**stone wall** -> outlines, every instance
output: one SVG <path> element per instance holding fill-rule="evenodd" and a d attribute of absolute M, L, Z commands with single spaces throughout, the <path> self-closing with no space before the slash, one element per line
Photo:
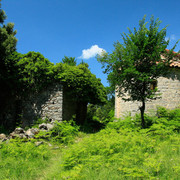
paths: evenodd
<path fill-rule="evenodd" d="M 0 114 L 0 121 L 4 122 L 4 126 L 8 127 L 8 124 L 14 127 L 17 125 L 16 123 L 22 124 L 22 127 L 30 126 L 31 125 L 39 118 L 45 119 L 46 118 L 52 122 L 56 120 L 60 122 L 60 121 L 67 120 L 67 121 L 72 119 L 73 115 L 77 116 L 76 117 L 76 120 L 78 124 L 82 124 L 84 121 L 86 117 L 87 105 L 87 103 L 79 102 L 75 101 L 71 94 L 73 93 L 68 93 L 68 90 L 65 90 L 61 84 L 55 84 L 48 87 L 44 88 L 44 90 L 39 93 L 35 94 L 29 94 L 25 99 L 20 101 L 19 103 L 10 101 L 11 102 L 4 114 Z"/>
<path fill-rule="evenodd" d="M 22 122 L 24 127 L 33 123 L 37 118 L 41 118 L 43 119 L 47 118 L 53 121 L 57 120 L 58 121 L 62 121 L 63 115 L 63 86 L 60 84 L 56 84 L 44 89 L 41 93 L 35 95 L 31 95 L 24 100 L 22 104 Z"/>
<path fill-rule="evenodd" d="M 157 108 L 157 106 L 162 106 L 171 109 L 175 108 L 180 105 L 180 69 L 176 68 L 172 68 L 171 71 L 171 73 L 166 77 L 161 77 L 158 79 L 158 83 L 157 85 L 158 89 L 161 94 L 161 98 L 156 100 L 153 100 L 149 102 L 146 102 L 146 112 L 152 113 L 154 114 Z M 126 102 L 121 99 L 123 98 L 118 97 L 116 92 L 115 97 L 115 117 L 117 117 L 118 118 L 128 114 L 131 113 L 131 115 L 133 115 L 140 112 L 139 110 L 139 106 L 142 105 L 138 102 Z"/>

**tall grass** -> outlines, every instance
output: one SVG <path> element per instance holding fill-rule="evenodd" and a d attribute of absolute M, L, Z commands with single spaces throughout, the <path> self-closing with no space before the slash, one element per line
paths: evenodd
<path fill-rule="evenodd" d="M 82 142 L 74 145 L 64 152 L 63 161 L 63 165 L 64 171 L 60 175 L 61 179 L 65 179 L 70 176 L 71 178 L 80 179 L 115 179 L 122 178 L 131 179 L 152 178 L 177 179 L 180 175 L 180 136 L 177 134 L 166 132 L 162 132 L 162 135 L 159 134 L 160 132 L 158 131 L 158 135 L 154 135 L 154 133 L 143 132 L 143 131 L 138 132 L 136 131 L 132 132 L 128 130 L 115 131 L 115 130 L 106 129 L 88 138 L 84 138 Z"/>
<path fill-rule="evenodd" d="M 106 128 L 97 133 L 85 135 L 80 132 L 72 142 L 72 140 L 77 134 L 77 126 L 71 127 L 73 123 L 64 122 L 64 124 L 59 124 L 50 132 L 44 135 L 51 141 L 65 144 L 59 149 L 54 150 L 49 148 L 46 144 L 36 147 L 33 141 L 27 142 L 23 142 L 19 140 L 13 140 L 8 143 L 4 143 L 0 144 L 0 179 L 11 179 L 15 180 L 24 179 L 58 179 L 86 180 L 133 179 L 179 179 L 180 175 L 180 149 L 179 118 L 180 108 L 172 111 L 161 108 L 157 111 L 157 116 L 152 117 L 146 116 L 147 124 L 147 129 L 139 129 L 138 116 L 134 117 L 136 118 L 127 117 L 123 120 L 119 120 L 107 124 Z"/>
<path fill-rule="evenodd" d="M 9 142 L 0 144 L 0 179 L 4 180 L 7 179 L 19 180 L 22 179 L 34 179 L 38 176 L 37 175 L 43 168 L 47 166 L 48 160 L 50 159 L 51 155 L 50 150 L 49 152 L 49 147 L 45 144 L 38 147 L 37 148 L 33 142 L 24 142 L 21 140 L 16 139 L 18 140 L 12 140 Z"/>
<path fill-rule="evenodd" d="M 68 178 L 73 179 L 113 179 L 178 179 L 180 176 L 180 134 L 177 133 L 177 126 L 179 122 L 179 118 L 175 118 L 180 111 L 180 110 L 175 110 L 171 111 L 168 111 L 168 116 L 164 117 L 155 117 L 151 118 L 154 122 L 149 128 L 141 130 L 141 129 L 137 127 L 137 123 L 130 117 L 128 117 L 124 120 L 109 123 L 106 128 L 100 132 L 85 138 L 80 142 L 71 146 L 63 152 L 62 166 L 63 170 L 56 176 L 56 179 L 64 179 Z M 169 118 L 172 112 L 173 113 L 173 118 Z M 158 111 L 162 113 L 162 109 Z M 149 118 L 150 122 L 150 117 L 146 117 Z"/>
<path fill-rule="evenodd" d="M 17 180 L 24 179 L 22 180 L 35 179 L 39 179 L 47 174 L 44 168 L 52 169 L 51 166 L 55 168 L 54 164 L 59 164 L 57 154 L 60 156 L 62 150 L 58 149 L 58 146 L 62 146 L 62 144 L 66 145 L 73 142 L 74 137 L 77 135 L 79 126 L 75 125 L 73 121 L 65 122 L 61 123 L 55 122 L 54 128 L 50 132 L 43 131 L 36 135 L 36 139 L 29 140 L 15 139 L 6 142 L 0 143 L 0 179 L 4 180 L 7 179 Z M 44 143 L 38 146 L 34 143 L 37 141 L 44 141 Z M 48 144 L 49 142 L 54 145 L 50 148 Z M 56 147 L 54 150 L 54 146 Z"/>

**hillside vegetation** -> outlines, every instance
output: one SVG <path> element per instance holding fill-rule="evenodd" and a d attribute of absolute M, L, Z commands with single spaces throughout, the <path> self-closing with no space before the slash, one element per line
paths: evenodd
<path fill-rule="evenodd" d="M 0 179 L 65 179 L 103 179 L 178 179 L 180 176 L 180 119 L 180 109 L 168 110 L 161 108 L 157 112 L 157 116 L 150 117 L 146 115 L 147 129 L 140 129 L 140 118 L 138 115 L 132 118 L 130 117 L 113 122 L 109 122 L 104 129 L 99 132 L 92 134 L 88 134 L 78 131 L 78 127 L 72 122 L 66 122 L 59 124 L 52 130 L 48 133 L 41 134 L 34 139 L 27 142 L 18 139 L 7 142 L 0 143 Z M 41 141 L 37 138 L 43 138 L 44 143 L 39 146 L 35 145 L 34 141 Z"/>

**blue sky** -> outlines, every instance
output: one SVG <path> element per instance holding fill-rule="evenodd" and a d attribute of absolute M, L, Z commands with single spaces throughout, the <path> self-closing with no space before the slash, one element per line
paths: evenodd
<path fill-rule="evenodd" d="M 108 52 L 113 52 L 113 43 L 118 40 L 122 42 L 121 37 L 121 33 L 128 32 L 127 27 L 131 29 L 138 26 L 139 20 L 143 18 L 144 15 L 147 15 L 147 21 L 153 15 L 162 21 L 161 27 L 168 25 L 167 32 L 167 38 L 170 38 L 170 48 L 180 37 L 180 0 L 101 0 L 2 0 L 2 8 L 6 13 L 9 18 L 5 21 L 15 23 L 15 28 L 18 32 L 16 36 L 18 40 L 17 51 L 21 53 L 26 53 L 30 51 L 40 52 L 53 63 L 60 62 L 64 56 L 76 57 L 79 63 L 83 57 L 83 60 L 89 64 L 92 73 L 96 74 L 97 77 L 102 79 L 102 83 L 106 86 L 108 85 L 106 80 L 107 76 L 102 73 L 101 64 L 97 62 L 96 58 L 94 56 L 98 53 L 100 53 L 102 49 Z M 176 49 L 176 51 L 180 50 L 180 42 Z"/>

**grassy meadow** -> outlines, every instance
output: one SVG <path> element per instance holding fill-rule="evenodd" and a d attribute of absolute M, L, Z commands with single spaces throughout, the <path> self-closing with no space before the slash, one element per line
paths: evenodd
<path fill-rule="evenodd" d="M 108 123 L 105 128 L 98 132 L 88 134 L 80 131 L 78 126 L 77 126 L 72 122 L 59 123 L 50 133 L 38 135 L 36 139 L 28 140 L 28 141 L 16 139 L 0 143 L 0 179 L 20 180 L 37 179 L 51 179 L 98 180 L 139 179 L 165 179 L 178 180 L 180 176 L 180 136 L 179 132 L 180 128 L 180 109 L 168 110 L 161 108 L 157 113 L 157 115 L 152 117 L 146 115 L 147 128 L 143 129 L 140 128 L 139 116 L 133 117 L 127 117 L 123 119 Z M 43 145 L 37 146 L 35 145 L 35 141 L 43 141 Z"/>

